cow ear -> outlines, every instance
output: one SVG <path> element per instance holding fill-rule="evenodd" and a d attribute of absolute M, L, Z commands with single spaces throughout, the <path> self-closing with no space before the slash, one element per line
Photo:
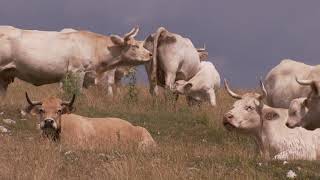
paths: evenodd
<path fill-rule="evenodd" d="M 71 106 L 72 107 L 65 105 L 63 105 L 62 112 L 62 114 L 69 114 L 75 111 L 75 107 Z"/>
<path fill-rule="evenodd" d="M 184 87 L 184 91 L 187 92 L 189 92 L 193 85 L 191 84 L 193 83 L 187 83 Z"/>
<path fill-rule="evenodd" d="M 113 43 L 120 46 L 123 45 L 124 45 L 124 39 L 117 35 L 111 35 L 110 38 Z"/>
<path fill-rule="evenodd" d="M 199 52 L 198 50 L 200 61 L 206 61 L 208 58 L 208 52 L 204 51 L 206 52 Z"/>
<path fill-rule="evenodd" d="M 33 116 L 37 115 L 37 113 L 38 115 L 40 111 L 40 107 L 42 106 L 38 105 L 35 106 L 29 105 L 27 106 L 21 110 L 21 114 L 23 115 L 30 114 Z"/>
<path fill-rule="evenodd" d="M 320 86 L 319 82 L 315 82 L 311 84 L 313 85 L 311 86 L 314 93 L 318 96 L 320 96 Z"/>
<path fill-rule="evenodd" d="M 275 120 L 279 118 L 280 117 L 278 113 L 273 109 L 271 109 L 267 108 L 269 109 L 264 109 L 262 110 L 262 114 L 263 120 Z"/>

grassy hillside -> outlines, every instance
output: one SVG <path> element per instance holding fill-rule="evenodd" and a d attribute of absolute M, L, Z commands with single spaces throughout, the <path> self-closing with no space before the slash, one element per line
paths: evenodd
<path fill-rule="evenodd" d="M 10 87 L 6 98 L 0 101 L 0 112 L 4 112 L 0 119 L 9 118 L 16 120 L 17 125 L 5 125 L 0 120 L 0 125 L 3 125 L 13 131 L 9 134 L 0 134 L 0 179 L 116 179 L 238 179 L 285 179 L 287 173 L 290 169 L 297 173 L 299 179 L 320 179 L 320 162 L 312 162 L 294 161 L 284 165 L 283 162 L 270 162 L 264 161 L 257 155 L 255 145 L 252 139 L 238 134 L 226 131 L 222 125 L 222 116 L 230 108 L 233 101 L 224 91 L 220 91 L 217 96 L 218 100 L 218 108 L 212 108 L 205 104 L 202 108 L 195 107 L 191 108 L 186 105 L 184 98 L 180 98 L 176 107 L 160 98 L 153 101 L 146 88 L 138 88 L 138 102 L 133 101 L 128 95 L 126 89 L 122 89 L 122 94 L 117 98 L 111 99 L 105 95 L 105 90 L 92 87 L 76 99 L 76 109 L 75 113 L 90 117 L 103 117 L 110 116 L 123 118 L 137 125 L 143 126 L 149 130 L 159 145 L 159 149 L 145 154 L 131 150 L 109 150 L 97 152 L 91 151 L 82 151 L 69 149 L 58 143 L 45 142 L 39 139 L 39 132 L 36 128 L 36 118 L 28 116 L 26 120 L 21 120 L 19 109 L 26 104 L 23 92 L 28 91 L 31 98 L 39 100 L 44 97 L 52 95 L 62 96 L 57 85 L 52 85 L 36 87 L 17 81 Z"/>

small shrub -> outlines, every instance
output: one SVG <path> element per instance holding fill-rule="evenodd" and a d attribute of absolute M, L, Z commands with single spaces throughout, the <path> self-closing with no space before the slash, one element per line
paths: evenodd
<path fill-rule="evenodd" d="M 136 70 L 135 68 L 131 68 L 129 72 L 126 76 L 127 77 L 124 77 L 129 79 L 128 86 L 128 90 L 126 95 L 125 96 L 127 102 L 130 103 L 137 103 L 138 99 L 138 90 L 136 86 Z"/>
<path fill-rule="evenodd" d="M 70 97 L 74 94 L 79 95 L 80 93 L 80 87 L 79 83 L 80 77 L 76 74 L 69 72 L 65 75 L 65 76 L 62 81 L 63 87 L 62 85 L 63 93 L 63 97 L 66 98 Z"/>

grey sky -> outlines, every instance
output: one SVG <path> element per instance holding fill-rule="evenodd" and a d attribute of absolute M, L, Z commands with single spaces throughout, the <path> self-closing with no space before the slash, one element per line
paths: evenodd
<path fill-rule="evenodd" d="M 295 59 L 310 64 L 320 64 L 320 22 L 320 0 L 270 0 L 266 1 L 254 0 L 126 0 L 0 0 L 0 25 L 11 25 L 27 29 L 52 30 L 59 30 L 66 27 L 85 29 L 104 34 L 116 33 L 122 34 L 130 30 L 133 25 L 140 25 L 141 30 L 138 38 L 143 39 L 149 34 L 155 31 L 157 27 L 164 26 L 169 30 L 190 38 L 196 46 L 201 46 L 205 43 L 209 52 L 210 59 L 217 67 L 222 76 L 228 78 L 233 86 L 244 87 L 253 87 L 257 85 L 257 77 L 263 76 L 282 59 L 287 58 Z M 138 80 L 142 81 L 146 79 L 143 71 L 140 67 Z"/>

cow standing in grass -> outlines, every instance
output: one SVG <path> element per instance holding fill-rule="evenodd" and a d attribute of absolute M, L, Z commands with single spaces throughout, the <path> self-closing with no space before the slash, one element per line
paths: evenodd
<path fill-rule="evenodd" d="M 169 32 L 165 28 L 161 27 L 155 33 L 148 36 L 144 42 L 144 47 L 154 54 L 152 60 L 146 66 L 146 70 L 148 74 L 150 86 L 150 94 L 157 94 L 157 86 L 163 87 L 170 90 L 173 90 L 174 84 L 177 80 L 183 80 L 188 81 L 199 71 L 200 67 L 200 59 L 199 54 L 197 50 L 193 45 L 190 39 L 186 38 L 174 33 Z"/>
<path fill-rule="evenodd" d="M 137 65 L 145 63 L 152 58 L 152 54 L 143 47 L 143 43 L 134 39 L 140 28 L 134 28 L 128 33 L 122 37 L 116 35 L 106 36 L 86 31 L 78 31 L 67 29 L 61 32 L 28 30 L 23 30 L 8 26 L 0 26 L 0 94 L 4 95 L 8 86 L 16 77 L 37 86 L 58 82 L 62 80 L 68 72 L 75 74 L 78 79 L 79 88 L 82 88 L 84 78 L 86 73 L 91 71 L 95 72 L 97 81 L 102 78 L 105 71 L 113 69 L 118 66 Z"/>

